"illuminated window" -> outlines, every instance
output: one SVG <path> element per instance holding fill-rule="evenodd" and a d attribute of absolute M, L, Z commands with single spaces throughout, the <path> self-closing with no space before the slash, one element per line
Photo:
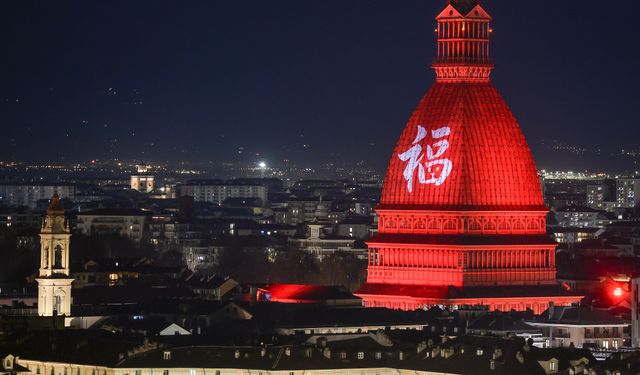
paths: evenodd
<path fill-rule="evenodd" d="M 113 274 L 109 274 L 109 286 L 113 286 L 117 285 L 119 277 L 119 275 L 115 273 L 111 273 Z"/>

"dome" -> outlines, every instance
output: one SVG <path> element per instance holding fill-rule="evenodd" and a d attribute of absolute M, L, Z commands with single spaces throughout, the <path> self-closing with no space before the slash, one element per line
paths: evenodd
<path fill-rule="evenodd" d="M 453 82 L 436 82 L 421 101 L 405 127 L 396 145 L 385 177 L 379 209 L 462 210 L 539 211 L 545 210 L 539 178 L 532 155 L 524 136 L 516 120 L 497 90 L 489 81 L 483 83 Z"/>

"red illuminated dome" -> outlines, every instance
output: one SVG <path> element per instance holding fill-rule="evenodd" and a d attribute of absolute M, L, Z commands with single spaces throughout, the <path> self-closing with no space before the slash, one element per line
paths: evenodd
<path fill-rule="evenodd" d="M 457 83 L 437 82 L 424 97 L 403 131 L 391 157 L 383 188 L 380 209 L 418 208 L 423 209 L 455 209 L 544 210 L 541 189 L 537 172 L 530 150 L 517 122 L 504 101 L 491 83 Z M 414 168 L 404 153 L 416 146 L 421 150 L 422 164 Z M 434 139 L 433 132 L 448 127 L 449 135 Z M 434 161 L 443 160 L 448 161 L 448 166 L 440 162 L 428 166 L 424 162 L 430 159 L 431 154 Z M 426 136 L 415 143 L 419 131 Z M 433 145 L 444 140 L 446 144 Z"/>
<path fill-rule="evenodd" d="M 409 309 L 439 305 L 488 305 L 490 309 L 544 311 L 550 302 L 563 306 L 578 301 L 580 297 L 559 289 L 556 279 L 555 256 L 556 243 L 546 234 L 546 216 L 548 209 L 544 206 L 540 183 L 530 150 L 515 118 L 489 79 L 493 65 L 489 57 L 490 17 L 476 0 L 451 0 L 437 18 L 437 57 L 433 64 L 437 81 L 421 101 L 403 131 L 391 157 L 384 183 L 380 205 L 376 209 L 378 216 L 378 234 L 368 241 L 368 264 L 367 283 L 357 291 L 365 305 Z"/>

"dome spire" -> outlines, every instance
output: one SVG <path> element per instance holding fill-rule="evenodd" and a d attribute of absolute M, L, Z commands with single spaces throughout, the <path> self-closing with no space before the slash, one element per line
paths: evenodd
<path fill-rule="evenodd" d="M 64 209 L 60 201 L 60 198 L 56 190 L 54 193 L 51 199 L 50 204 L 47 210 L 47 215 L 51 215 L 59 213 L 64 213 Z"/>
<path fill-rule="evenodd" d="M 436 17 L 437 23 L 437 56 L 432 66 L 436 72 L 437 82 L 488 82 L 490 73 L 493 67 L 489 53 L 489 41 L 492 30 L 490 26 L 491 17 L 480 5 L 478 0 L 449 0 L 444 10 Z"/>

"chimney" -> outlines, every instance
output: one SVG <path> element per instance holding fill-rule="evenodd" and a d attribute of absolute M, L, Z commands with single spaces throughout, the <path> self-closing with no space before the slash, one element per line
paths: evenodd
<path fill-rule="evenodd" d="M 325 347 L 323 350 L 323 356 L 327 358 L 327 359 L 331 359 L 331 351 L 330 349 Z"/>

